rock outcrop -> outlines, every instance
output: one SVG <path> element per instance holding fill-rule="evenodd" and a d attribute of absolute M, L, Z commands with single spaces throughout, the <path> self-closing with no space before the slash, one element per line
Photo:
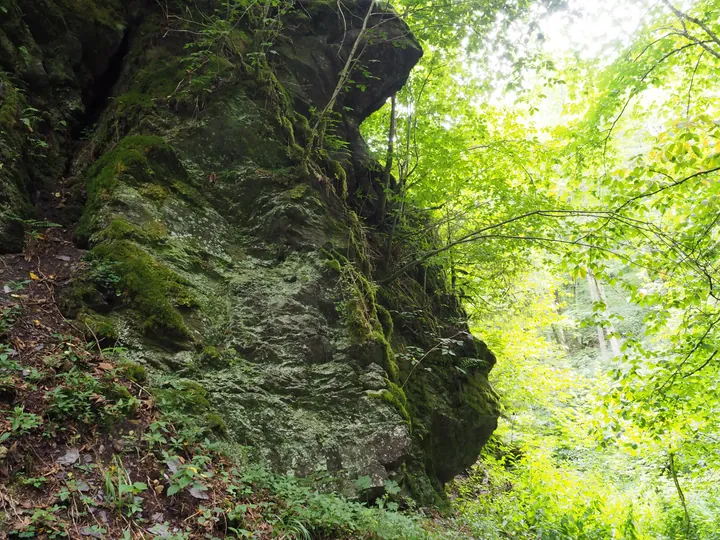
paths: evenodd
<path fill-rule="evenodd" d="M 497 400 L 486 378 L 495 360 L 483 343 L 470 336 L 456 299 L 446 292 L 441 268 L 427 267 L 380 288 L 373 281 L 382 251 L 381 230 L 366 221 L 379 187 L 380 166 L 368 156 L 358 125 L 401 87 L 423 52 L 405 24 L 391 13 L 379 11 L 371 17 L 372 32 L 363 38 L 361 65 L 338 100 L 321 151 L 307 155 L 317 113 L 328 102 L 362 23 L 367 4 L 356 3 L 340 14 L 336 2 L 307 1 L 265 14 L 272 20 L 263 33 L 246 17 L 223 23 L 226 3 L 205 0 L 179 11 L 163 3 L 78 0 L 5 0 L 0 28 L 0 188 L 0 249 L 13 250 L 22 244 L 23 220 L 33 220 L 32 206 L 60 177 L 76 186 L 78 201 L 68 201 L 57 219 L 75 227 L 77 242 L 88 249 L 86 270 L 63 295 L 63 309 L 103 345 L 125 347 L 128 358 L 151 368 L 157 401 L 203 420 L 204 425 L 279 471 L 303 475 L 326 474 L 335 479 L 334 489 L 354 495 L 356 478 L 368 475 L 374 488 L 394 478 L 421 502 L 434 502 L 445 482 L 471 464 L 497 424 Z"/>

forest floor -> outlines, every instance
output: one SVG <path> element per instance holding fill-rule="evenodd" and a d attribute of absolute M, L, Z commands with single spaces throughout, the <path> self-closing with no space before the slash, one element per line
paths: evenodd
<path fill-rule="evenodd" d="M 205 538 L 235 536 L 269 537 L 275 528 L 263 518 L 263 506 L 273 503 L 269 493 L 248 486 L 227 459 L 197 437 L 174 427 L 157 408 L 153 394 L 143 386 L 147 375 L 142 367 L 122 360 L 113 350 L 103 350 L 92 332 L 67 320 L 60 311 L 56 295 L 84 265 L 84 252 L 73 245 L 71 228 L 54 227 L 28 236 L 24 253 L 0 256 L 0 538 Z M 57 218 L 70 195 L 67 186 L 60 183 L 38 196 L 40 218 L 51 221 Z"/>

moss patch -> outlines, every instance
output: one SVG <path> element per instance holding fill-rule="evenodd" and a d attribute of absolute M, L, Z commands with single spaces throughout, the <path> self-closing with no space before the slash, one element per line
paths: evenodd
<path fill-rule="evenodd" d="M 147 333 L 160 337 L 180 338 L 184 339 L 190 336 L 177 307 L 196 307 L 197 303 L 187 288 L 187 282 L 171 270 L 157 261 L 135 243 L 125 240 L 100 243 L 91 250 L 94 261 L 107 264 L 118 278 L 117 288 L 142 318 L 142 327 Z"/>
<path fill-rule="evenodd" d="M 373 392 L 369 393 L 369 397 L 383 400 L 384 401 L 394 407 L 400 414 L 408 425 L 408 426 L 412 427 L 412 419 L 410 414 L 408 411 L 408 403 L 407 398 L 402 388 L 398 385 L 387 379 L 388 388 L 379 392 Z"/>
<path fill-rule="evenodd" d="M 146 368 L 141 365 L 128 360 L 124 360 L 120 362 L 120 369 L 123 375 L 132 381 L 141 384 L 147 382 L 148 378 L 148 374 Z"/>
<path fill-rule="evenodd" d="M 87 239 L 97 229 L 101 228 L 96 221 L 98 213 L 102 206 L 110 200 L 115 189 L 121 179 L 131 184 L 146 183 L 151 183 L 155 174 L 153 167 L 148 159 L 148 155 L 154 152 L 172 152 L 161 137 L 139 136 L 131 136 L 123 139 L 115 149 L 105 154 L 88 170 L 86 183 L 88 198 L 85 210 L 76 231 L 77 237 Z"/>
<path fill-rule="evenodd" d="M 105 345 L 109 342 L 113 343 L 117 341 L 119 336 L 115 323 L 112 319 L 94 312 L 82 311 L 75 320 L 80 324 L 80 328 L 89 340 L 98 339 L 101 345 Z"/>

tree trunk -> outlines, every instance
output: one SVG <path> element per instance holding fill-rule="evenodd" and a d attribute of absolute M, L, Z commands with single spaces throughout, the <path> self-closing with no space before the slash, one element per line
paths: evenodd
<path fill-rule="evenodd" d="M 387 210 L 387 201 L 393 187 L 391 184 L 394 155 L 394 142 L 396 130 L 396 93 L 391 96 L 391 112 L 390 123 L 388 131 L 388 136 L 386 161 L 381 181 L 380 192 L 378 195 L 378 206 L 376 215 L 377 223 L 382 223 L 385 218 Z"/>

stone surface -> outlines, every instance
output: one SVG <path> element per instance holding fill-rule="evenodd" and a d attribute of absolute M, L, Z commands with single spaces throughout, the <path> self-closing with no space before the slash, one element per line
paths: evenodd
<path fill-rule="evenodd" d="M 283 28 L 272 50 L 272 65 L 254 66 L 247 51 L 254 36 L 241 26 L 222 53 L 207 52 L 207 61 L 198 66 L 188 61 L 190 34 L 176 31 L 157 3 L 132 3 L 125 13 L 119 5 L 91 0 L 28 0 L 21 9 L 12 2 L 13 24 L 1 23 L 0 44 L 20 59 L 18 43 L 25 43 L 31 53 L 25 62 L 2 60 L 3 118 L 13 127 L 0 139 L 5 165 L 0 172 L 2 217 L 10 212 L 30 214 L 32 191 L 52 176 L 76 176 L 88 197 L 76 231 L 77 241 L 88 248 L 88 268 L 62 296 L 67 315 L 101 323 L 107 338 L 127 349 L 131 361 L 148 366 L 159 404 L 208 421 L 208 431 L 223 432 L 235 448 L 248 446 L 250 453 L 279 471 L 303 475 L 331 473 L 338 491 L 355 496 L 355 479 L 369 475 L 375 494 L 392 478 L 423 503 L 436 502 L 444 482 L 472 463 L 497 423 L 497 400 L 486 378 L 495 360 L 485 346 L 468 334 L 456 299 L 444 291 L 444 279 L 437 268 L 424 268 L 379 290 L 370 283 L 374 262 L 366 256 L 382 247 L 355 203 L 365 196 L 372 206 L 379 166 L 368 157 L 357 126 L 403 85 L 422 52 L 405 24 L 386 11 L 372 15 L 371 24 L 381 22 L 382 34 L 373 34 L 361 59 L 370 76 L 354 75 L 358 84 L 340 97 L 334 136 L 347 142 L 347 149 L 327 152 L 312 174 L 301 153 L 307 140 L 310 111 L 321 109 L 330 98 L 364 12 L 363 3 L 346 3 L 345 25 L 335 2 L 315 1 L 301 3 L 284 15 Z M 69 144 L 52 135 L 42 171 L 26 157 L 32 134 L 20 130 L 22 107 L 6 98 L 18 89 L 38 91 L 34 106 L 54 118 L 42 132 L 70 140 L 84 119 L 96 119 L 88 143 L 74 146 L 74 160 L 68 164 Z M 431 350 L 444 337 L 455 355 L 429 354 L 417 371 L 410 360 L 409 349 Z M 17 238 L 8 219 L 1 217 L 0 236 Z M 216 6 L 209 0 L 196 3 L 209 16 Z M 422 318 L 412 315 L 426 305 Z M 343 182 L 350 196 L 343 201 Z"/>
<path fill-rule="evenodd" d="M 111 60 L 120 47 L 125 27 L 124 10 L 119 0 L 99 3 L 80 0 L 57 2 L 46 0 L 21 1 L 5 0 L 2 4 L 0 24 L 0 253 L 21 251 L 24 233 L 36 217 L 33 204 L 38 191 L 63 175 L 71 150 L 71 132 L 81 127 L 98 82 L 106 71 Z"/>

